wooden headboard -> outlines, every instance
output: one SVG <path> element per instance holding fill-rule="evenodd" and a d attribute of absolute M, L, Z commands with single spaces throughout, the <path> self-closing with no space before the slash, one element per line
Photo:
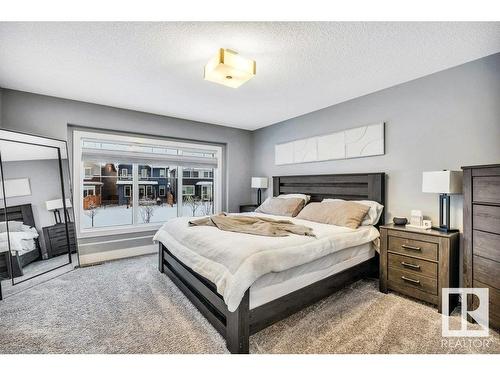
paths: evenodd
<path fill-rule="evenodd" d="M 277 176 L 273 177 L 273 196 L 277 196 L 281 194 L 287 194 L 298 193 L 310 195 L 313 202 L 318 202 L 326 198 L 335 198 L 347 200 L 372 200 L 380 203 L 385 206 L 385 173 L 366 173 L 362 174 L 335 174 L 313 175 Z M 384 212 L 383 212 L 377 225 L 384 224 Z"/>
<path fill-rule="evenodd" d="M 35 223 L 31 204 L 23 204 L 25 205 L 12 206 L 5 208 L 0 208 L 0 222 L 7 220 L 8 221 L 22 221 L 26 225 L 30 226 L 35 227 Z M 5 210 L 7 216 L 5 216 Z"/>

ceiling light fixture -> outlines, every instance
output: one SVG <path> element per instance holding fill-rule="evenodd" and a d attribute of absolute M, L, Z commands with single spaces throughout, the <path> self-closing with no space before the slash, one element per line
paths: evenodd
<path fill-rule="evenodd" d="M 256 61 L 241 57 L 238 53 L 229 49 L 225 49 L 221 48 L 216 56 L 211 59 L 204 68 L 204 79 L 213 82 L 221 84 L 229 87 L 236 88 L 240 86 L 252 78 L 256 75 Z"/>

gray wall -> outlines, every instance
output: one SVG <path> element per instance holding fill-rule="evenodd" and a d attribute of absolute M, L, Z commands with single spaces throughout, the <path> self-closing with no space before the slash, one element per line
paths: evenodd
<path fill-rule="evenodd" d="M 254 150 L 253 175 L 265 176 L 299 174 L 373 172 L 387 172 L 387 208 L 386 219 L 391 220 L 393 216 L 409 216 L 411 209 L 420 209 L 435 222 L 438 222 L 438 195 L 421 193 L 421 178 L 423 171 L 447 169 L 457 170 L 464 165 L 500 163 L 500 53 L 485 58 L 314 112 L 261 129 L 254 132 Z M 386 154 L 382 156 L 281 166 L 274 165 L 274 145 L 281 142 L 360 126 L 381 121 L 386 122 Z M 452 224 L 462 228 L 462 196 L 452 197 Z M 266 191 L 272 195 L 272 188 Z"/>
<path fill-rule="evenodd" d="M 226 168 L 228 177 L 227 186 L 227 196 L 228 206 L 223 208 L 233 211 L 237 210 L 240 203 L 247 201 L 250 193 L 250 183 L 251 135 L 249 131 L 168 117 L 69 100 L 4 89 L 1 93 L 2 108 L 0 124 L 3 128 L 27 132 L 60 139 L 67 139 L 68 131 L 68 124 L 90 127 L 114 131 L 137 132 L 158 136 L 178 138 L 225 144 L 226 154 Z"/>

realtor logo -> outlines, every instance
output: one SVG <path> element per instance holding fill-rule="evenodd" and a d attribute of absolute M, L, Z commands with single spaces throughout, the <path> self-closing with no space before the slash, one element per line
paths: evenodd
<path fill-rule="evenodd" d="M 488 288 L 442 288 L 442 337 L 485 337 L 489 336 L 489 292 Z M 461 296 L 462 303 L 461 308 L 461 322 L 460 329 L 450 329 L 449 308 L 449 296 L 452 294 L 457 294 Z M 468 296 L 474 296 L 478 299 L 479 304 L 475 310 L 469 311 L 467 309 L 467 300 Z M 479 327 L 475 324 L 473 328 L 467 326 L 467 314 L 471 316 L 479 325 Z"/>

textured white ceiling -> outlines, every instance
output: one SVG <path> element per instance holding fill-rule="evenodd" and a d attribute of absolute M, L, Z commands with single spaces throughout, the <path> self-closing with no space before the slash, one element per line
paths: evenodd
<path fill-rule="evenodd" d="M 236 23 L 130 23 L 0 23 L 0 87 L 8 88 L 241 128 L 254 129 L 278 122 L 495 53 L 500 51 L 500 23 L 285 23 L 280 22 Z M 257 76 L 237 90 L 203 80 L 203 66 L 221 47 L 229 48 L 257 61 Z"/>

